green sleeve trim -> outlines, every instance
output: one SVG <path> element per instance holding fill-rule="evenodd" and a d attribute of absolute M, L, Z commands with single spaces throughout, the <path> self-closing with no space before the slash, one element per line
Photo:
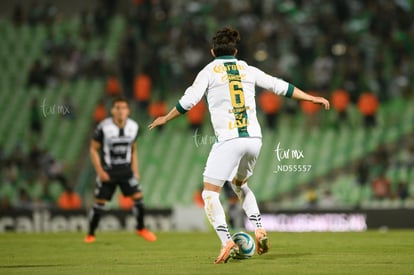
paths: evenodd
<path fill-rule="evenodd" d="M 289 83 L 287 92 L 285 96 L 290 98 L 291 97 L 292 97 L 294 89 L 294 86 L 293 85 Z"/>
<path fill-rule="evenodd" d="M 176 108 L 178 111 L 179 112 L 182 114 L 184 114 L 188 111 L 184 109 L 179 102 L 176 104 Z"/>

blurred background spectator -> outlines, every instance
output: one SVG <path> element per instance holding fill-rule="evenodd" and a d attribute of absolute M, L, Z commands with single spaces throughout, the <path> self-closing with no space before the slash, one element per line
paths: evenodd
<path fill-rule="evenodd" d="M 346 125 L 351 126 L 347 110 L 350 104 L 350 98 L 349 94 L 346 90 L 342 89 L 337 89 L 332 92 L 331 101 L 332 106 L 333 108 L 337 113 L 337 118 L 335 122 L 335 124 L 339 126 L 342 125 Z"/>
<path fill-rule="evenodd" d="M 137 111 L 144 114 L 147 114 L 148 110 L 149 103 L 151 98 L 152 90 L 152 80 L 150 76 L 146 73 L 144 71 L 143 73 L 137 74 L 134 79 L 134 99 L 137 103 Z"/>
<path fill-rule="evenodd" d="M 277 128 L 277 120 L 278 112 L 280 111 L 281 107 L 281 98 L 273 93 L 269 91 L 264 90 L 262 91 L 261 91 L 258 97 L 258 104 L 265 115 L 266 119 L 266 125 L 269 129 L 273 130 Z"/>
<path fill-rule="evenodd" d="M 379 106 L 379 102 L 374 94 L 369 92 L 365 92 L 360 95 L 358 102 L 358 107 L 360 111 L 363 116 L 363 122 L 365 127 L 370 128 L 376 126 L 377 124 L 376 114 Z"/>
<path fill-rule="evenodd" d="M 372 188 L 373 194 L 376 199 L 382 199 L 391 198 L 391 184 L 389 180 L 387 179 L 383 173 L 381 173 L 378 177 L 373 180 L 372 184 Z"/>
<path fill-rule="evenodd" d="M 64 191 L 60 194 L 58 198 L 57 205 L 60 209 L 67 210 L 77 210 L 81 209 L 82 205 L 82 201 L 81 198 L 70 186 L 66 186 Z"/>
<path fill-rule="evenodd" d="M 187 112 L 187 118 L 189 122 L 190 126 L 190 127 L 194 132 L 197 128 L 198 130 L 202 125 L 204 121 L 206 112 L 207 112 L 207 107 L 205 101 L 206 100 L 202 100 L 197 104 L 192 108 L 192 109 Z"/>

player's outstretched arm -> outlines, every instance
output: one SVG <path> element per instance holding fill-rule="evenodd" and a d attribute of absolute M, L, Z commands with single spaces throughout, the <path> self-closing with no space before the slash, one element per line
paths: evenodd
<path fill-rule="evenodd" d="M 293 92 L 292 97 L 293 98 L 300 100 L 303 100 L 310 101 L 316 104 L 322 104 L 327 111 L 330 107 L 330 104 L 328 100 L 322 97 L 314 96 L 311 95 L 306 93 L 299 89 L 300 88 L 295 87 Z"/>
<path fill-rule="evenodd" d="M 152 123 L 148 125 L 148 128 L 151 130 L 156 127 L 159 126 L 166 124 L 169 121 L 181 115 L 181 114 L 175 107 L 171 109 L 171 110 L 167 115 L 156 118 Z"/>

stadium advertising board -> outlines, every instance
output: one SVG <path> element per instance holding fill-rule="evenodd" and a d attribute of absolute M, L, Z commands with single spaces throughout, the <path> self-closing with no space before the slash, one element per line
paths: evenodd
<path fill-rule="evenodd" d="M 262 220 L 268 231 L 293 232 L 307 232 L 312 231 L 316 232 L 329 231 L 335 232 L 356 231 L 363 231 L 370 229 L 388 228 L 393 229 L 414 229 L 414 210 L 408 209 L 395 209 L 391 210 L 331 211 L 311 211 L 307 212 L 289 211 L 274 213 L 263 213 Z M 88 219 L 86 211 L 35 210 L 37 211 L 6 211 L 0 212 L 0 232 L 87 232 Z M 155 231 L 189 231 L 193 230 L 200 231 L 202 227 L 196 228 L 193 223 L 183 227 L 183 219 L 191 220 L 195 212 L 183 212 L 180 216 L 172 210 L 149 210 L 145 221 L 148 227 Z M 122 230 L 133 231 L 135 227 L 135 219 L 129 211 L 111 210 L 102 216 L 100 231 L 117 231 Z M 246 220 L 246 230 L 252 230 L 250 223 Z"/>
<path fill-rule="evenodd" d="M 74 232 L 81 231 L 86 232 L 88 228 L 88 217 L 85 211 L 68 211 L 46 210 L 38 210 L 34 211 L 14 211 L 0 212 L 0 232 Z M 105 231 L 134 230 L 136 222 L 135 217 L 128 212 L 124 211 L 109 211 L 103 215 L 100 224 L 100 230 Z M 158 231 L 168 231 L 173 230 L 171 219 L 171 210 L 148 210 L 146 221 L 147 226 L 152 229 Z"/>

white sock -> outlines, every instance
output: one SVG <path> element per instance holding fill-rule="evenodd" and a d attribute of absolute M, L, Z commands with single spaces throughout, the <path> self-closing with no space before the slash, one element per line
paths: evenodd
<path fill-rule="evenodd" d="M 210 223 L 212 225 L 221 241 L 223 247 L 225 246 L 228 240 L 232 239 L 231 238 L 226 221 L 224 209 L 223 208 L 219 198 L 219 193 L 212 191 L 203 190 L 202 195 L 204 202 L 204 209 Z"/>
<path fill-rule="evenodd" d="M 256 199 L 254 194 L 248 186 L 247 183 L 246 183 L 241 186 L 242 196 L 243 200 L 242 201 L 242 206 L 248 218 L 253 225 L 254 225 L 255 229 L 262 228 L 260 211 L 258 207 Z"/>

